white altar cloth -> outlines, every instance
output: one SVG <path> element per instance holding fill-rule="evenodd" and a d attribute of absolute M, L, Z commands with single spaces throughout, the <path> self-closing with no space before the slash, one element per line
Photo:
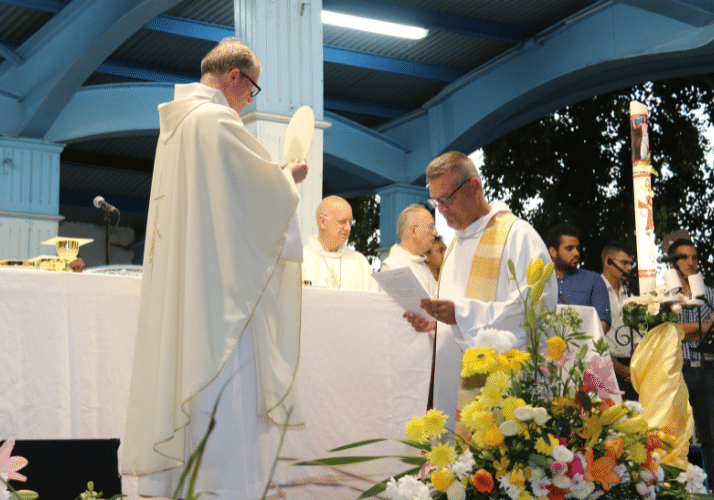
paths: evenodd
<path fill-rule="evenodd" d="M 53 272 L 12 268 L 0 270 L 0 383 L 0 438 L 33 439 L 122 439 L 124 431 L 141 282 L 140 278 Z M 300 361 L 297 380 L 304 403 L 306 426 L 290 431 L 281 454 L 281 464 L 329 456 L 327 449 L 369 438 L 404 438 L 404 426 L 413 415 L 424 415 L 431 359 L 431 342 L 426 334 L 416 334 L 401 316 L 401 310 L 384 293 L 339 291 L 304 286 Z M 288 467 L 282 486 L 289 499 L 357 498 L 354 487 L 383 479 L 404 464 L 376 462 L 372 465 L 334 469 L 319 467 Z M 407 453 L 412 449 L 391 442 L 343 452 L 335 455 Z M 603 335 L 594 308 L 574 307 L 583 317 L 583 329 L 596 335 Z M 122 483 L 129 500 L 137 499 L 135 479 L 125 477 Z M 369 479 L 348 483 L 347 477 L 355 474 Z"/>

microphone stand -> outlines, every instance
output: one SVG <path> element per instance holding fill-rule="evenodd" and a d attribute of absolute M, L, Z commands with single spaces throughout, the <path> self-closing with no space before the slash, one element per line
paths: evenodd
<path fill-rule="evenodd" d="M 111 218 L 111 214 L 110 210 L 104 207 L 104 214 L 105 236 L 105 265 L 109 265 L 109 231 Z"/>
<path fill-rule="evenodd" d="M 624 335 L 625 341 L 619 340 L 624 337 L 620 333 L 620 329 L 627 327 L 623 325 L 616 330 L 614 336 L 615 339 L 618 344 L 624 347 L 629 344 L 631 357 L 634 351 L 634 335 L 631 328 L 629 328 L 629 336 L 626 332 Z M 606 261 L 617 269 L 625 279 L 626 287 L 629 292 L 635 289 L 634 283 L 635 283 L 634 271 L 629 273 L 620 267 L 610 258 Z"/>

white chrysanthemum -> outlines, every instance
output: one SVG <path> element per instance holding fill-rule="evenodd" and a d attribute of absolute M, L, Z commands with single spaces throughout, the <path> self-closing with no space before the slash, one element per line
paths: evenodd
<path fill-rule="evenodd" d="M 601 495 L 594 496 L 596 495 L 591 496 L 595 489 L 594 483 L 587 481 L 583 481 L 582 485 L 578 490 L 571 489 L 570 496 L 579 500 L 589 499 L 596 498 Z"/>
<path fill-rule="evenodd" d="M 653 482 L 655 478 L 655 476 L 649 471 L 650 470 L 645 469 L 641 470 L 639 475 L 640 479 L 649 484 Z"/>
<path fill-rule="evenodd" d="M 472 475 L 475 462 L 473 455 L 470 449 L 466 449 L 462 455 L 456 460 L 456 462 L 449 467 L 452 472 L 460 480 L 466 477 L 470 477 Z"/>
<path fill-rule="evenodd" d="M 549 491 L 548 487 L 551 483 L 549 479 L 544 477 L 544 478 L 539 479 L 531 481 L 531 488 L 532 492 L 535 497 L 547 497 Z"/>
<path fill-rule="evenodd" d="M 566 446 L 560 445 L 556 445 L 553 449 L 551 456 L 557 461 L 568 463 L 572 462 L 574 458 L 573 452 L 569 450 Z"/>
<path fill-rule="evenodd" d="M 529 478 L 531 482 L 537 481 L 542 479 L 546 477 L 545 471 L 541 468 L 538 467 L 532 468 L 529 467 L 528 469 L 530 473 L 530 478 Z M 539 496 L 541 495 L 537 495 L 535 496 Z"/>
<path fill-rule="evenodd" d="M 514 417 L 521 421 L 526 421 L 532 419 L 534 415 L 534 408 L 529 405 L 525 405 L 514 409 L 513 413 Z"/>
<path fill-rule="evenodd" d="M 509 436 L 514 436 L 519 432 L 520 428 L 519 424 L 515 420 L 511 419 L 507 419 L 502 423 L 500 424 L 499 428 L 503 435 L 508 437 Z"/>
<path fill-rule="evenodd" d="M 681 313 L 682 309 L 682 308 L 681 304 L 676 304 L 676 303 L 671 306 L 671 309 L 673 313 L 678 315 Z"/>
<path fill-rule="evenodd" d="M 636 485 L 636 491 L 645 499 L 655 499 L 656 493 L 654 485 L 648 485 L 642 482 L 638 482 Z"/>
<path fill-rule="evenodd" d="M 552 483 L 559 488 L 564 489 L 569 489 L 571 485 L 571 482 L 569 477 L 565 475 L 555 475 L 552 480 Z"/>
<path fill-rule="evenodd" d="M 647 310 L 651 315 L 657 315 L 660 311 L 660 303 L 656 302 L 651 303 L 647 305 Z"/>
<path fill-rule="evenodd" d="M 626 400 L 624 403 L 628 410 L 642 414 L 643 413 L 643 409 L 642 404 L 637 401 Z"/>
<path fill-rule="evenodd" d="M 386 490 L 385 491 L 391 500 L 431 500 L 428 487 L 413 476 L 407 475 L 402 477 L 396 482 L 393 477 L 388 481 Z"/>
<path fill-rule="evenodd" d="M 465 486 L 459 481 L 454 481 L 449 487 L 446 492 L 448 500 L 466 500 L 466 493 Z"/>
<path fill-rule="evenodd" d="M 478 331 L 474 339 L 474 345 L 470 347 L 491 347 L 495 350 L 497 354 L 501 354 L 514 348 L 516 344 L 516 337 L 511 331 L 499 330 L 492 328 L 483 328 Z"/>
<path fill-rule="evenodd" d="M 693 464 L 689 464 L 687 470 L 678 476 L 677 481 L 681 483 L 686 483 L 686 488 L 688 492 L 693 493 L 707 493 L 707 492 L 704 486 L 704 482 L 706 475 L 701 468 Z"/>
<path fill-rule="evenodd" d="M 538 407 L 534 409 L 533 415 L 533 419 L 536 424 L 540 426 L 544 425 L 547 421 L 551 419 L 551 418 L 546 409 L 542 407 Z"/>
<path fill-rule="evenodd" d="M 653 451 L 652 454 L 652 458 L 656 463 L 661 464 L 661 459 L 660 455 L 657 451 Z"/>
<path fill-rule="evenodd" d="M 661 484 L 664 480 L 665 475 L 664 470 L 662 467 L 658 467 L 655 472 L 656 482 Z"/>
<path fill-rule="evenodd" d="M 581 489 L 584 488 L 587 481 L 585 481 L 583 474 L 574 474 L 571 478 L 571 485 L 570 487 L 571 491 L 576 491 Z"/>

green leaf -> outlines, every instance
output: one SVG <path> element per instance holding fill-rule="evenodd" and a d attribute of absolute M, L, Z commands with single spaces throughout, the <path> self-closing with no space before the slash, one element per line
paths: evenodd
<path fill-rule="evenodd" d="M 357 442 L 345 445 L 329 450 L 329 452 L 343 451 L 344 450 L 359 447 L 378 442 L 386 441 L 389 439 L 380 438 L 375 439 L 370 439 Z"/>
<path fill-rule="evenodd" d="M 516 273 L 515 265 L 514 264 L 512 260 L 512 259 L 509 258 L 508 261 L 508 268 L 511 275 L 514 279 L 517 279 L 518 277 Z"/>
<path fill-rule="evenodd" d="M 39 495 L 35 492 L 30 490 L 16 490 L 16 493 L 18 497 L 22 500 L 33 500 L 37 499 Z"/>
<path fill-rule="evenodd" d="M 310 461 L 297 462 L 292 465 L 296 466 L 329 466 L 353 464 L 365 462 L 385 458 L 388 456 L 352 456 L 350 457 L 341 457 L 323 458 Z"/>

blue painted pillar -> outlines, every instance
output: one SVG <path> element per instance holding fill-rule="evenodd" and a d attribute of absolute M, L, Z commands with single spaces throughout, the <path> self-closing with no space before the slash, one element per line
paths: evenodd
<path fill-rule="evenodd" d="M 32 139 L 0 138 L 0 260 L 11 258 L 26 259 L 49 252 L 54 255 L 54 249 L 40 246 L 39 242 L 57 235 L 58 224 L 62 217 L 59 214 L 59 184 L 60 154 L 64 146 Z"/>
<path fill-rule="evenodd" d="M 381 259 L 385 259 L 391 246 L 399 241 L 396 231 L 397 220 L 400 214 L 407 206 L 417 203 L 425 203 L 429 198 L 429 192 L 426 187 L 417 186 L 406 184 L 393 184 L 379 189 L 378 188 L 377 193 L 380 197 L 380 247 L 379 254 Z"/>
<path fill-rule="evenodd" d="M 268 1 L 234 0 L 236 36 L 252 49 L 261 61 L 262 69 L 259 80 L 262 91 L 245 109 L 243 119 L 248 129 L 270 152 L 273 160 L 282 164 L 286 161 L 283 152 L 284 135 L 290 119 L 298 108 L 305 105 L 310 107 L 315 114 L 316 126 L 312 144 L 307 156 L 309 171 L 307 179 L 299 185 L 301 200 L 297 210 L 304 243 L 309 235 L 317 233 L 315 210 L 322 198 L 323 130 L 330 125 L 323 121 L 323 39 L 321 16 L 322 0 L 274 0 Z"/>

